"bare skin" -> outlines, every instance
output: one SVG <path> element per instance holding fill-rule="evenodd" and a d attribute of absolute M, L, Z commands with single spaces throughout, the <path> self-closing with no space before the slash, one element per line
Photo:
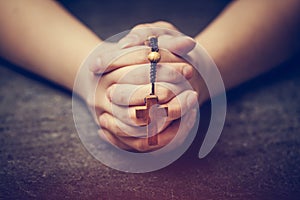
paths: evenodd
<path fill-rule="evenodd" d="M 28 70 L 46 78 L 66 88 L 72 90 L 78 69 L 83 61 L 92 49 L 103 41 L 71 15 L 62 7 L 54 1 L 39 1 L 35 0 L 21 1 L 14 0 L 10 1 L 6 1 L 2 0 L 0 10 L 0 53 L 2 57 Z M 99 113 L 110 113 L 110 103 L 107 97 L 106 92 L 111 83 L 115 82 L 120 78 L 114 75 L 119 71 L 115 70 L 113 72 L 106 75 L 104 79 L 107 84 L 101 84 L 98 90 L 99 99 L 94 106 L 98 108 Z M 174 63 L 174 70 L 183 73 L 182 68 L 189 65 L 179 58 L 167 52 L 164 56 L 167 62 Z M 123 61 L 132 60 L 131 66 L 141 62 L 141 60 L 135 60 L 141 56 L 131 54 Z M 84 91 L 75 91 L 89 104 L 88 99 Z M 160 99 L 163 101 L 169 101 L 174 97 L 174 93 L 166 93 L 170 95 Z M 192 73 L 192 67 L 189 67 L 187 74 Z M 170 130 L 164 132 L 174 132 L 171 126 Z M 181 115 L 173 117 L 178 119 Z M 142 59 L 144 63 L 149 62 Z M 123 66 L 126 62 L 119 65 Z M 168 69 L 165 73 L 169 73 Z"/>
<path fill-rule="evenodd" d="M 26 69 L 40 75 L 65 87 L 71 90 L 76 74 L 81 63 L 92 49 L 101 41 L 96 35 L 71 15 L 62 7 L 54 1 L 43 1 L 33 0 L 23 1 L 13 0 L 11 1 L 1 0 L 0 15 L 0 44 L 1 42 L 0 51 L 1 56 Z"/>
<path fill-rule="evenodd" d="M 232 2 L 207 28 L 193 39 L 198 42 L 205 48 L 218 66 L 226 88 L 231 88 L 258 75 L 267 71 L 289 58 L 299 51 L 299 42 L 300 4 L 299 0 L 273 1 L 258 1 L 244 0 Z M 72 89 L 76 74 L 83 60 L 88 54 L 101 40 L 91 31 L 63 9 L 63 8 L 53 1 L 41 1 L 29 0 L 25 2 L 13 0 L 9 1 L 2 0 L 0 10 L 0 52 L 1 56 L 22 67 L 57 83 L 68 89 Z M 142 138 L 130 138 L 122 136 L 116 129 L 115 121 L 110 115 L 107 119 L 108 124 L 104 134 L 109 141 L 125 149 L 136 149 L 140 151 L 148 151 L 147 146 L 143 145 L 146 140 Z M 198 94 L 203 93 L 201 103 L 209 98 L 203 87 L 203 81 L 195 79 L 190 80 Z M 162 146 L 168 143 L 172 137 L 173 127 L 177 123 L 173 124 L 165 129 L 163 142 Z M 130 66 L 124 59 L 124 63 L 119 63 L 112 73 L 107 73 L 107 80 L 113 83 L 112 74 L 125 66 Z M 181 64 L 189 65 L 175 56 L 168 61 L 175 63 L 181 63 L 176 70 L 180 70 Z M 172 25 L 162 22 L 153 24 L 153 26 L 165 27 L 175 29 Z M 109 113 L 107 107 L 103 106 L 99 116 Z M 173 93 L 163 99 L 168 102 L 175 98 Z M 142 64 L 134 59 L 130 65 Z M 111 85 L 107 84 L 101 91 L 106 91 Z M 144 24 L 139 27 L 150 26 L 152 24 Z M 131 102 L 140 102 L 138 98 Z M 132 57 L 137 58 L 133 53 Z M 134 41 L 131 45 L 135 46 Z"/>

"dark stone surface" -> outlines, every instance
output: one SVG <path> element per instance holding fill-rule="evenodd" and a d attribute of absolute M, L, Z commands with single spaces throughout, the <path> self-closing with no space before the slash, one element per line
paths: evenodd
<path fill-rule="evenodd" d="M 201 160 L 196 157 L 199 146 L 197 142 L 177 161 L 164 169 L 154 172 L 142 174 L 130 174 L 116 171 L 105 166 L 96 160 L 85 150 L 76 132 L 72 116 L 71 95 L 53 85 L 2 61 L 0 66 L 0 199 L 141 199 L 296 199 L 300 192 L 300 97 L 299 88 L 300 64 L 299 59 L 293 59 L 277 69 L 242 86 L 228 93 L 228 109 L 225 127 L 218 143 L 210 155 Z M 66 7 L 104 38 L 127 29 L 140 22 L 162 19 L 168 20 L 178 25 L 186 34 L 193 35 L 205 27 L 222 8 L 227 3 L 222 1 L 196 2 L 175 2 L 172 7 L 166 0 L 149 5 L 150 1 L 112 1 L 101 4 L 93 1 L 64 1 Z"/>

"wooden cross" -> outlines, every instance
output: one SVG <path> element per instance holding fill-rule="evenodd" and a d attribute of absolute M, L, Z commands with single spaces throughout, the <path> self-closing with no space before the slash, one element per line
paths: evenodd
<path fill-rule="evenodd" d="M 158 144 L 158 140 L 157 133 L 158 132 L 157 121 L 160 118 L 169 116 L 168 115 L 168 108 L 166 105 L 164 106 L 158 104 L 158 97 L 155 95 L 151 95 L 151 94 L 145 97 L 145 101 L 146 105 L 136 108 L 136 115 L 137 119 L 141 119 L 147 126 L 147 132 L 148 144 L 149 146 L 153 146 Z"/>

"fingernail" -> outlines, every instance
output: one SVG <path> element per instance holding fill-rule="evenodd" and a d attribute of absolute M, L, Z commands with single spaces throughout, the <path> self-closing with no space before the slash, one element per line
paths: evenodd
<path fill-rule="evenodd" d="M 132 35 L 129 35 L 125 37 L 118 42 L 118 44 L 121 49 L 129 47 L 135 43 L 136 43 L 137 39 L 138 41 L 138 36 L 134 34 L 130 34 Z"/>
<path fill-rule="evenodd" d="M 197 101 L 198 95 L 196 92 L 192 92 L 188 95 L 187 99 L 187 103 L 189 108 L 191 108 L 195 105 Z"/>
<path fill-rule="evenodd" d="M 184 77 L 188 79 L 192 77 L 192 70 L 191 66 L 187 65 L 185 65 L 183 69 L 183 73 Z"/>
<path fill-rule="evenodd" d="M 99 120 L 100 126 L 105 127 L 107 127 L 107 120 L 105 116 L 103 115 L 102 114 L 99 118 Z"/>

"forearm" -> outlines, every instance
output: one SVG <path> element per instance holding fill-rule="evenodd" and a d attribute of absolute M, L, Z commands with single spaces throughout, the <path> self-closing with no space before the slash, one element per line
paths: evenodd
<path fill-rule="evenodd" d="M 271 1 L 264 0 L 262 1 L 242 0 L 244 1 L 235 1 L 208 27 L 196 37 L 197 41 L 204 46 L 215 62 L 219 69 L 223 79 L 226 88 L 231 88 L 241 83 L 266 71 L 292 56 L 293 53 L 299 49 L 299 33 L 300 21 L 299 17 L 300 9 L 300 2 L 296 0 L 279 1 L 281 0 Z"/>
<path fill-rule="evenodd" d="M 61 85 L 67 88 L 72 89 L 76 73 L 82 61 L 95 46 L 101 41 L 98 37 L 66 11 L 54 1 L 29 0 L 25 1 L 9 0 L 11 1 L 2 0 L 0 8 L 0 55 L 14 63 Z"/>

